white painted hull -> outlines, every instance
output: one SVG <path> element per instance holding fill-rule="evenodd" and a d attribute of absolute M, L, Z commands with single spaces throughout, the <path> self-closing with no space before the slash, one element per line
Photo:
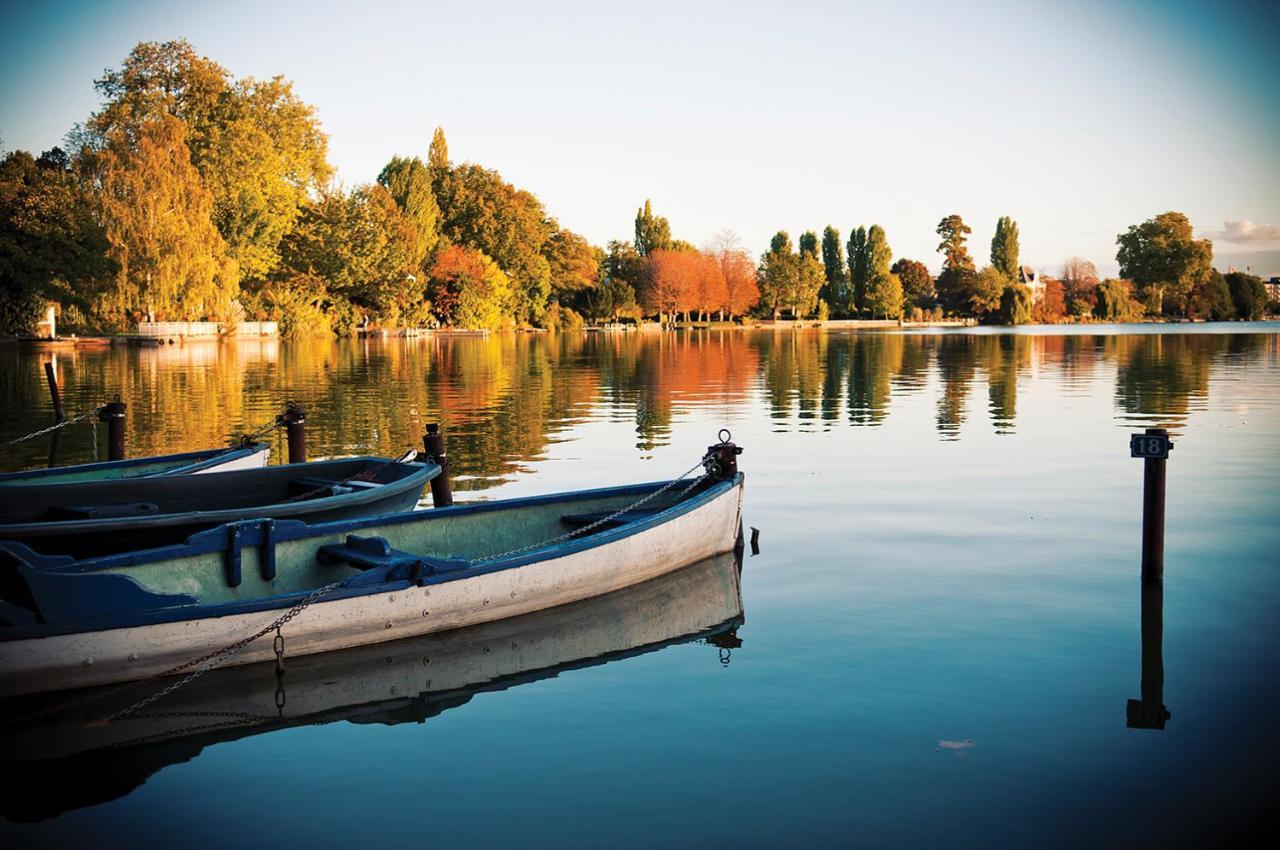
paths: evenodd
<path fill-rule="evenodd" d="M 226 462 L 216 463 L 210 466 L 196 470 L 190 474 L 204 474 L 214 472 L 225 472 L 264 468 L 267 464 L 270 451 L 270 446 L 265 444 L 258 450 L 246 455 L 232 458 Z"/>
<path fill-rule="evenodd" d="M 739 532 L 742 486 L 738 484 L 712 500 L 659 525 L 591 548 L 535 563 L 401 591 L 316 602 L 284 627 L 288 655 L 306 655 L 460 628 L 530 613 L 609 593 L 671 572 L 684 566 L 733 549 Z M 84 687 L 148 678 L 248 636 L 280 617 L 280 610 L 11 641 L 0 645 L 0 696 Z M 254 663 L 275 658 L 270 637 L 255 642 L 226 662 L 228 666 Z"/>

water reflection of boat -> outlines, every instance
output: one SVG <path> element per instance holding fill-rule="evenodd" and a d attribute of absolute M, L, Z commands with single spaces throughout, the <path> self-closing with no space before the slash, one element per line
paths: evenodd
<path fill-rule="evenodd" d="M 215 671 L 148 706 L 144 711 L 108 722 L 104 721 L 148 693 L 146 688 L 108 689 L 13 701 L 4 706 L 4 732 L 0 734 L 0 759 L 9 775 L 23 778 L 0 799 L 0 814 L 12 821 L 37 821 L 128 794 L 164 767 L 197 758 L 205 747 L 293 727 L 345 721 L 366 724 L 419 723 L 470 701 L 472 697 L 703 638 L 725 658 L 726 647 L 741 645 L 735 630 L 743 623 L 739 549 L 614 593 L 557 608 L 461 630 L 289 660 L 281 677 L 271 663 Z"/>

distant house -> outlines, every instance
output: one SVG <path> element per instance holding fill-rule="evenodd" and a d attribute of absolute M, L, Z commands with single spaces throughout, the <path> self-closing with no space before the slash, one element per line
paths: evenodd
<path fill-rule="evenodd" d="M 1039 303 L 1044 294 L 1045 284 L 1030 266 L 1020 266 L 1020 282 L 1031 290 L 1033 304 Z"/>
<path fill-rule="evenodd" d="M 1263 283 L 1267 291 L 1270 299 L 1280 301 L 1280 276 L 1273 276 Z"/>

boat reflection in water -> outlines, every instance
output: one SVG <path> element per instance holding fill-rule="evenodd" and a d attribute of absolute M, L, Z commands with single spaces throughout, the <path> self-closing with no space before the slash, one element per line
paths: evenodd
<path fill-rule="evenodd" d="M 9 701 L 3 708 L 0 759 L 7 774 L 24 778 L 2 796 L 0 815 L 13 822 L 34 822 L 125 796 L 163 768 L 195 759 L 207 746 L 292 727 L 340 722 L 390 724 L 421 722 L 470 701 L 473 695 L 555 677 L 562 672 L 612 662 L 682 643 L 704 640 L 725 664 L 731 649 L 742 644 L 735 631 L 744 622 L 740 587 L 741 547 L 618 592 L 553 609 L 460 630 L 287 660 L 283 675 L 273 663 L 215 670 L 123 719 L 105 720 L 158 690 L 157 682 Z"/>

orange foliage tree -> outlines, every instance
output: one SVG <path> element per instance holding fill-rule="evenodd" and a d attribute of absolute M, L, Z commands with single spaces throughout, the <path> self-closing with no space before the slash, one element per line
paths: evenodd
<path fill-rule="evenodd" d="M 725 300 L 724 311 L 731 316 L 744 315 L 758 303 L 760 296 L 758 287 L 755 262 L 747 251 L 726 249 L 718 252 L 718 259 L 725 286 Z"/>
<path fill-rule="evenodd" d="M 1060 322 L 1066 314 L 1065 289 L 1063 283 L 1057 279 L 1049 278 L 1043 278 L 1044 289 L 1040 299 L 1033 307 L 1032 316 L 1035 322 L 1045 324 L 1052 324 Z"/>

